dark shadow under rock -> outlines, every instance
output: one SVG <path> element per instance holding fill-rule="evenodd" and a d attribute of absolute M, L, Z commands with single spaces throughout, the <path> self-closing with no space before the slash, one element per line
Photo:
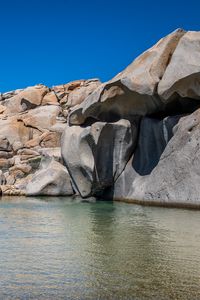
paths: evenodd
<path fill-rule="evenodd" d="M 167 117 L 162 120 L 154 119 L 146 117 L 141 119 L 138 141 L 135 153 L 134 153 L 132 165 L 133 169 L 140 175 L 142 176 L 150 174 L 151 172 L 158 163 L 161 155 L 163 152 L 167 144 L 173 135 L 173 128 L 179 120 L 181 115 L 175 116 Z"/>

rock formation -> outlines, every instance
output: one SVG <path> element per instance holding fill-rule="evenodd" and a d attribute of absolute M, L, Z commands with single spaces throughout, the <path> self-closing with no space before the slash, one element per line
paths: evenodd
<path fill-rule="evenodd" d="M 198 119 L 200 103 L 200 77 L 199 73 L 200 67 L 199 59 L 200 47 L 200 32 L 186 32 L 179 29 L 162 39 L 154 46 L 136 59 L 133 63 L 107 83 L 101 85 L 77 107 L 69 114 L 69 128 L 66 127 L 62 143 L 62 149 L 63 157 L 72 179 L 77 187 L 81 186 L 81 190 L 77 191 L 83 196 L 93 195 L 111 199 L 153 204 L 174 205 L 200 205 L 199 188 L 200 179 L 198 170 L 200 166 L 198 158 L 199 145 L 198 138 Z M 122 147 L 124 151 L 128 147 L 127 155 L 123 156 L 121 151 L 115 152 L 116 146 L 112 141 L 117 133 L 112 133 L 112 139 L 108 130 L 106 131 L 95 139 L 93 128 L 99 124 L 117 126 L 118 122 L 126 122 L 133 128 L 127 141 L 124 133 L 119 134 L 122 138 Z M 70 159 L 72 152 L 67 143 L 74 138 L 78 143 L 72 147 L 77 148 L 76 155 L 76 162 Z M 85 155 L 90 163 L 89 170 L 84 161 Z M 79 143 L 87 144 L 82 152 Z M 117 169 L 117 176 L 113 173 L 110 180 L 110 174 Z M 101 184 L 101 178 L 106 178 L 105 183 Z M 98 176 L 96 176 L 96 166 L 100 166 L 98 170 Z M 103 160 L 101 154 L 95 155 L 95 153 L 104 153 Z M 100 186 L 100 189 L 95 189 L 94 186 Z M 82 173 L 83 181 L 78 171 Z M 88 140 L 87 135 L 93 136 Z M 83 175 L 86 169 L 88 174 Z M 87 191 L 84 195 L 83 191 Z"/>
<path fill-rule="evenodd" d="M 62 161 L 60 148 L 61 140 L 61 136 L 66 126 L 66 118 L 71 109 L 76 105 L 80 103 L 101 84 L 96 78 L 89 80 L 81 80 L 62 85 L 49 88 L 43 85 L 39 85 L 22 90 L 18 90 L 6 93 L 0 94 L 0 171 L 1 187 L 2 193 L 8 195 L 28 194 L 64 195 L 73 193 L 68 173 L 65 167 L 61 165 Z M 45 159 L 50 158 L 56 161 L 48 164 L 48 168 L 46 165 L 45 171 L 42 171 Z M 62 180 L 66 180 L 66 187 L 64 187 Z"/>
<path fill-rule="evenodd" d="M 96 122 L 90 126 L 82 127 L 73 126 L 69 127 L 67 126 L 62 138 L 62 155 L 78 193 L 83 197 L 87 197 L 91 195 L 97 196 L 102 194 L 104 190 L 112 185 L 124 169 L 128 160 L 133 152 L 135 144 L 137 132 L 137 125 L 131 123 L 127 120 L 120 120 L 120 121 L 113 123 Z"/>
<path fill-rule="evenodd" d="M 0 96 L 0 167 L 1 190 L 3 194 L 48 195 L 78 195 L 84 198 L 92 196 L 110 199 L 150 204 L 200 206 L 200 144 L 200 32 L 189 32 L 179 29 L 162 39 L 154 46 L 137 58 L 123 71 L 106 83 L 101 83 L 97 80 L 81 80 L 50 88 L 40 85 L 22 90 L 5 93 Z"/>
<path fill-rule="evenodd" d="M 73 195 L 74 193 L 72 187 L 71 180 L 67 170 L 63 165 L 51 158 L 50 159 L 46 157 L 47 158 L 44 158 L 40 165 L 40 168 L 28 181 L 26 185 L 26 195 L 29 196 L 42 195 L 59 196 L 66 196 Z"/>

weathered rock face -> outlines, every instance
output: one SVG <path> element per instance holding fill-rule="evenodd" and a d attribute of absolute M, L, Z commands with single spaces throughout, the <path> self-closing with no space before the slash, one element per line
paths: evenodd
<path fill-rule="evenodd" d="M 110 81 L 101 85 L 77 107 L 72 111 L 69 117 L 69 125 L 73 125 L 66 130 L 63 136 L 62 149 L 64 160 L 75 183 L 78 192 L 84 197 L 92 194 L 99 195 L 101 190 L 103 196 L 111 199 L 131 201 L 138 201 L 142 203 L 155 203 L 183 205 L 200 205 L 200 190 L 199 186 L 200 178 L 198 157 L 199 143 L 200 87 L 199 82 L 199 48 L 200 32 L 185 32 L 181 30 L 177 30 L 159 42 L 139 57 L 129 66 Z M 135 126 L 135 134 L 129 135 L 129 151 L 120 164 L 121 151 L 117 152 L 115 160 L 120 162 L 113 169 L 113 159 L 116 145 L 112 143 L 114 136 L 126 136 L 116 125 L 123 119 L 129 120 L 129 126 Z M 94 128 L 103 123 L 103 128 L 107 128 L 104 135 L 94 136 Z M 110 123 L 115 130 L 109 133 Z M 122 149 L 127 149 L 123 142 Z M 101 142 L 93 143 L 93 139 Z M 72 155 L 74 148 L 76 153 Z M 100 177 L 106 179 L 101 181 Z"/>
<path fill-rule="evenodd" d="M 126 120 L 121 120 L 115 123 L 109 123 L 97 122 L 84 128 L 74 126 L 70 127 L 66 127 L 63 137 L 62 146 L 62 155 L 75 186 L 78 192 L 82 197 L 86 197 L 90 195 L 98 195 L 103 193 L 106 188 L 113 186 L 114 179 L 115 181 L 123 170 L 132 153 L 133 153 L 137 135 L 137 131 L 138 121 L 133 124 Z"/>
<path fill-rule="evenodd" d="M 158 86 L 158 93 L 166 103 L 167 102 L 171 101 L 179 95 L 182 98 L 200 99 L 200 32 L 194 32 L 190 31 L 185 33 L 178 44 L 174 52 L 170 62 Z"/>
<path fill-rule="evenodd" d="M 0 95 L 0 179 L 2 194 L 11 195 L 79 195 L 84 198 L 90 196 L 152 204 L 177 205 L 200 205 L 200 163 L 199 159 L 200 115 L 200 32 L 187 32 L 179 29 L 162 39 L 154 46 L 133 61 L 133 63 L 111 80 L 102 84 L 97 79 L 87 80 L 80 80 L 54 87 L 50 89 L 42 85 L 6 93 Z"/>
<path fill-rule="evenodd" d="M 71 183 L 71 180 L 67 170 L 64 166 L 54 160 L 45 159 L 42 163 L 41 162 L 40 168 L 31 178 L 26 186 L 26 196 L 40 195 L 57 196 L 61 195 L 62 196 L 67 196 L 72 195 L 74 194 Z"/>
<path fill-rule="evenodd" d="M 38 85 L 34 87 L 29 87 L 21 91 L 12 97 L 10 97 L 7 99 L 2 101 L 2 105 L 6 107 L 6 114 L 14 114 L 31 109 L 32 109 L 40 105 L 41 105 L 42 99 L 48 92 L 48 88 L 42 85 Z"/>
<path fill-rule="evenodd" d="M 190 115 L 180 118 L 180 120 L 174 128 L 173 126 L 174 135 L 169 142 L 155 167 L 146 175 L 136 171 L 134 164 L 134 159 L 130 161 L 120 178 L 116 181 L 114 191 L 114 198 L 123 199 L 129 200 L 133 199 L 148 203 L 160 203 L 166 205 L 199 205 L 200 201 L 199 196 L 200 169 L 199 153 L 200 149 L 199 144 L 200 138 L 199 134 L 200 124 L 200 110 L 198 110 Z"/>
<path fill-rule="evenodd" d="M 66 117 L 71 107 L 84 100 L 100 83 L 97 79 L 93 80 L 82 80 L 66 84 L 62 86 L 56 86 L 50 89 L 43 85 L 38 85 L 21 90 L 1 94 L 0 101 L 0 170 L 3 174 L 0 174 L 3 194 L 27 194 L 23 184 L 32 179 L 32 175 L 40 168 L 40 162 L 43 157 L 50 157 L 62 164 L 60 149 L 61 136 L 67 122 Z M 54 183 L 55 189 L 48 187 L 49 193 L 62 193 L 66 195 L 67 191 L 62 187 Z M 53 171 L 48 172 L 54 172 L 54 179 L 57 180 L 55 174 L 57 169 L 53 167 Z M 40 193 L 47 193 L 47 189 L 42 190 L 40 185 Z M 45 179 L 50 182 L 49 173 Z M 62 95 L 58 93 L 63 86 Z M 72 193 L 68 187 L 68 192 Z M 61 169 L 58 168 L 61 175 Z M 68 98 L 71 99 L 69 104 Z"/>
<path fill-rule="evenodd" d="M 140 129 L 138 137 L 137 146 L 134 153 L 132 157 L 127 164 L 124 171 L 115 183 L 113 191 L 114 198 L 119 199 L 139 199 L 139 192 L 136 198 L 137 186 L 141 187 L 145 181 L 151 174 L 158 164 L 161 158 L 166 146 L 172 137 L 174 127 L 182 116 L 171 116 L 173 117 L 168 117 L 162 120 L 155 119 L 146 117 L 141 120 Z M 155 186 L 157 183 L 155 180 Z M 138 186 L 138 181 L 140 183 Z"/>
<path fill-rule="evenodd" d="M 70 110 L 75 106 L 82 103 L 97 87 L 101 85 L 101 82 L 97 79 L 92 79 L 90 80 L 78 80 L 67 84 L 54 87 L 53 86 L 53 91 L 54 91 L 62 107 L 62 112 L 65 117 L 67 117 L 69 113 Z"/>
<path fill-rule="evenodd" d="M 179 41 L 185 33 L 183 30 L 178 30 L 160 40 L 157 44 L 140 56 L 129 66 L 110 81 L 102 85 L 93 93 L 78 107 L 72 112 L 69 118 L 70 124 L 77 125 L 83 124 L 86 120 L 86 119 L 91 117 L 98 120 L 107 121 L 114 121 L 123 118 L 131 120 L 136 115 L 142 115 L 142 116 L 160 111 L 164 109 L 164 106 L 157 94 L 157 87 L 159 82 L 163 75 L 171 57 Z"/>

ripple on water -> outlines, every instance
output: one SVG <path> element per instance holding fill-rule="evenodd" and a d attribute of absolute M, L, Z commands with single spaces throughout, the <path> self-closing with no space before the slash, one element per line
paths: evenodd
<path fill-rule="evenodd" d="M 88 203 L 73 202 L 71 198 L 10 198 L 0 201 L 0 299 L 139 299 L 200 299 L 200 232 L 199 211 L 150 207 L 108 202 Z"/>

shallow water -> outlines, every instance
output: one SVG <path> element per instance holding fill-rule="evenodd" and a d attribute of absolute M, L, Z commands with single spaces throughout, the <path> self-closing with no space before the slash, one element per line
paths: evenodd
<path fill-rule="evenodd" d="M 80 203 L 69 198 L 16 198 L 1 199 L 0 204 L 0 299 L 160 299 L 200 299 L 200 211 L 137 206 L 123 203 L 102 202 L 94 203 Z"/>

